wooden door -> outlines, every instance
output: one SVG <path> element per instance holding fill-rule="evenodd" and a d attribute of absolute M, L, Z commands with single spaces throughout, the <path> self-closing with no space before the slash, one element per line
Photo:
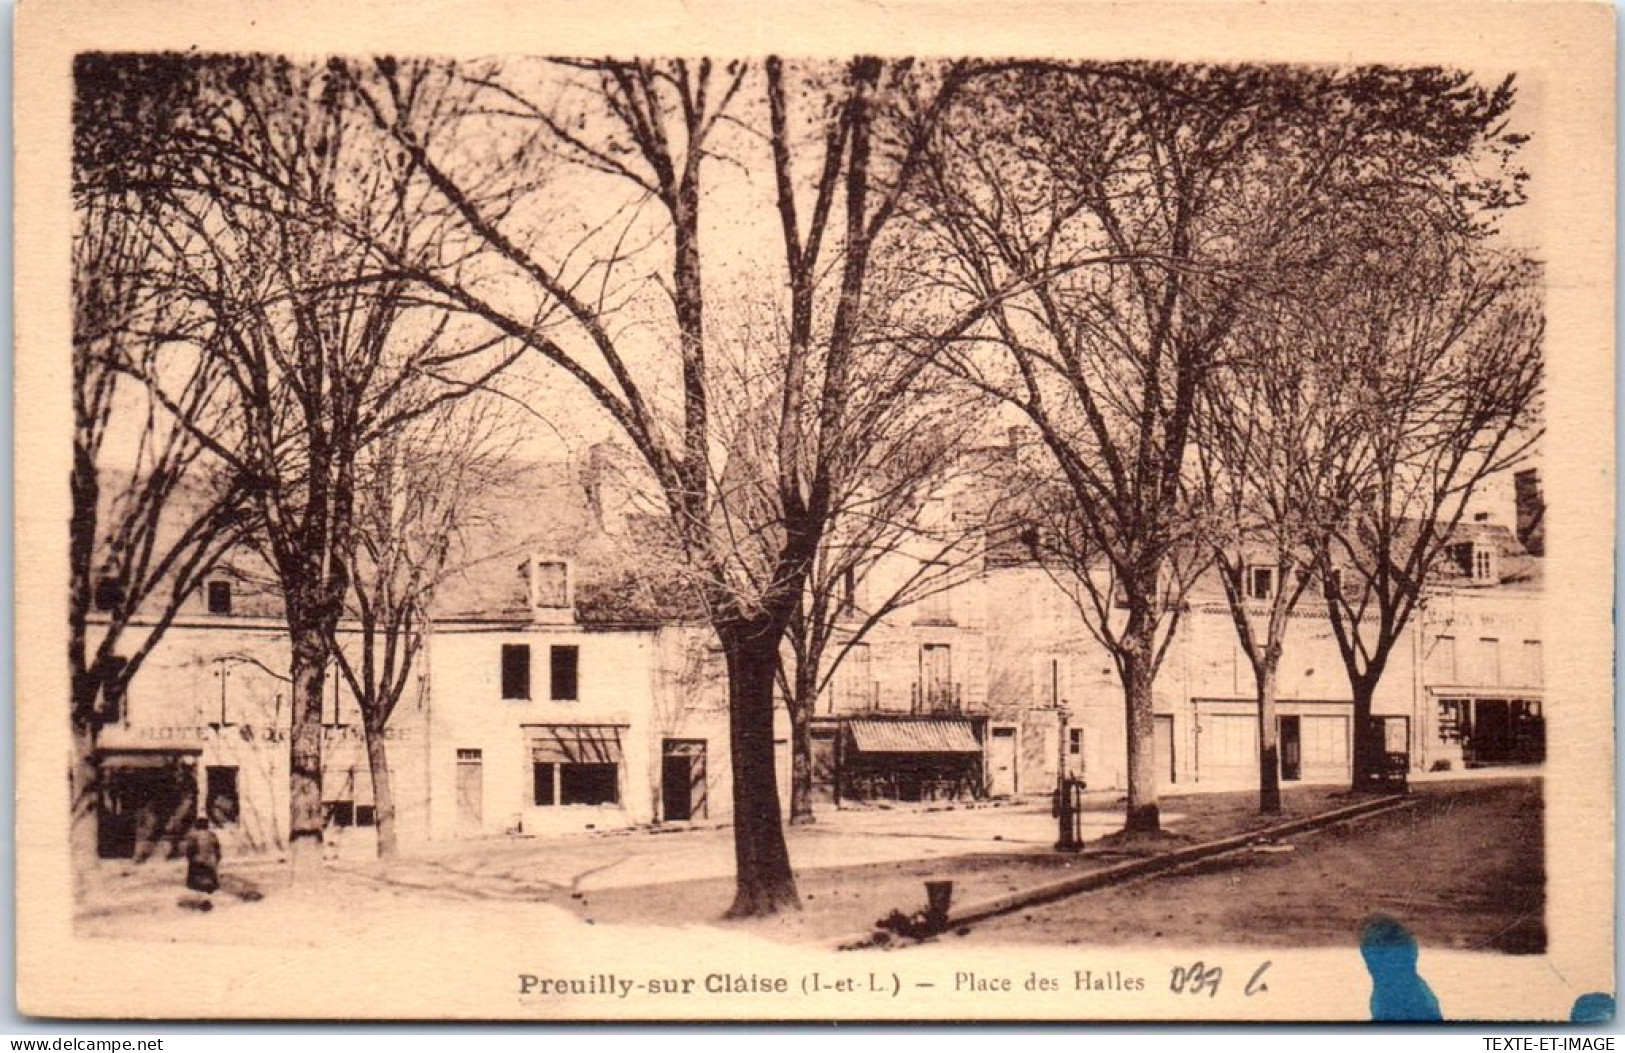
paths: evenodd
<path fill-rule="evenodd" d="M 988 793 L 995 797 L 1013 795 L 1017 790 L 1016 765 L 1016 729 L 1012 727 L 994 727 L 991 732 L 988 747 Z"/>
<path fill-rule="evenodd" d="M 702 740 L 668 740 L 663 741 L 662 754 L 662 817 L 664 821 L 686 821 L 707 815 L 706 743 Z"/>
<path fill-rule="evenodd" d="M 1177 781 L 1172 715 L 1155 715 L 1153 726 L 1154 739 L 1153 744 L 1159 785 L 1172 784 Z"/>
<path fill-rule="evenodd" d="M 483 762 L 482 751 L 477 749 L 458 749 L 457 755 L 456 795 L 457 809 L 457 832 L 463 836 L 474 836 L 483 832 Z"/>

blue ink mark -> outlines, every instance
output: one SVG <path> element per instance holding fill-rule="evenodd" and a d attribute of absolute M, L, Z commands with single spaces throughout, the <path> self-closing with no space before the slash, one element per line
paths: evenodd
<path fill-rule="evenodd" d="M 1366 924 L 1361 941 L 1361 953 L 1374 983 L 1370 1004 L 1373 1021 L 1442 1021 L 1443 1017 L 1438 1000 L 1426 982 L 1417 972 L 1419 949 L 1415 938 L 1399 921 L 1384 915 L 1376 915 Z"/>
<path fill-rule="evenodd" d="M 1606 1023 L 1612 1021 L 1616 1013 L 1614 996 L 1606 993 L 1596 992 L 1582 995 L 1575 1002 L 1571 1011 L 1570 1022 L 1584 1024 Z"/>

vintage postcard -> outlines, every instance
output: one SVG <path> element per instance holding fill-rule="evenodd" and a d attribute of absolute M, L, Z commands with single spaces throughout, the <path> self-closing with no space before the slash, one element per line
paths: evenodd
<path fill-rule="evenodd" d="M 35 3 L 17 17 L 17 1002 L 28 1016 L 160 1019 L 1605 1021 L 1614 1003 L 1613 523 L 1614 11 L 1589 3 L 676 3 Z"/>

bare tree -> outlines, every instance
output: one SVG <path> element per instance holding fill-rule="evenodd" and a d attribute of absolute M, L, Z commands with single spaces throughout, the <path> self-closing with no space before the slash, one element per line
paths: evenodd
<path fill-rule="evenodd" d="M 1117 64 L 1068 67 L 1014 66 L 942 121 L 921 203 L 921 219 L 939 236 L 944 289 L 964 301 L 985 300 L 1016 274 L 1035 280 L 1031 295 L 1004 300 L 958 358 L 957 371 L 1028 416 L 1052 456 L 1067 499 L 1058 547 L 1071 555 L 1090 627 L 1111 651 L 1124 687 L 1128 735 L 1128 830 L 1151 831 L 1159 827 L 1150 692 L 1178 614 L 1184 575 L 1174 562 L 1203 547 L 1185 483 L 1201 392 L 1224 367 L 1228 341 L 1240 318 L 1326 249 L 1327 210 L 1379 206 L 1385 195 L 1414 182 L 1439 185 L 1440 194 L 1476 192 L 1453 166 L 1495 134 L 1510 99 L 1509 88 L 1489 93 L 1441 71 L 1350 71 Z"/>
<path fill-rule="evenodd" d="M 1321 563 L 1327 608 L 1352 691 L 1355 723 L 1353 786 L 1358 790 L 1372 784 L 1385 750 L 1380 727 L 1372 721 L 1372 699 L 1394 649 L 1450 550 L 1470 502 L 1486 481 L 1524 461 L 1542 434 L 1540 402 L 1543 386 L 1541 268 L 1527 260 L 1461 241 L 1417 240 L 1409 230 L 1370 255 L 1365 279 L 1350 286 L 1351 306 L 1365 321 L 1348 339 L 1368 401 L 1370 461 L 1349 514 L 1338 523 Z"/>
<path fill-rule="evenodd" d="M 987 535 L 1000 530 L 985 464 L 972 447 L 982 424 L 977 407 L 963 396 L 932 389 L 943 381 L 934 374 L 914 398 L 872 422 L 876 429 L 867 442 L 853 441 L 846 446 L 862 463 L 844 473 L 844 492 L 836 497 L 830 521 L 806 579 L 804 594 L 787 627 L 779 676 L 791 723 L 792 778 L 789 822 L 812 822 L 812 719 L 847 657 L 899 611 L 964 584 L 978 573 Z M 950 503 L 956 496 L 965 506 L 955 512 Z"/>
<path fill-rule="evenodd" d="M 349 614 L 355 646 L 343 646 L 348 630 L 332 641 L 335 663 L 358 704 L 374 797 L 379 858 L 395 857 L 398 845 L 385 730 L 422 668 L 417 664 L 432 623 L 435 592 L 448 575 L 487 554 L 475 551 L 491 496 L 510 482 L 513 428 L 488 400 L 476 397 L 444 405 L 370 444 L 358 458 L 356 506 L 348 556 Z"/>
<path fill-rule="evenodd" d="M 154 56 L 123 60 L 159 72 L 148 84 L 185 83 L 191 104 L 183 120 L 155 121 L 166 109 L 162 96 L 145 99 L 119 134 L 159 160 L 130 180 L 157 218 L 172 286 L 165 290 L 208 319 L 205 341 L 231 406 L 217 428 L 193 427 L 191 434 L 241 482 L 257 512 L 259 540 L 280 585 L 291 642 L 290 840 L 296 862 L 321 842 L 321 693 L 348 590 L 359 456 L 368 446 L 482 382 L 513 359 L 500 340 L 460 341 L 456 313 L 413 288 L 392 262 L 432 253 L 441 261 L 456 255 L 456 246 L 441 236 L 441 215 L 423 201 L 415 162 L 380 135 L 344 89 L 343 67 L 272 58 Z M 174 413 L 184 404 L 165 360 L 142 376 L 155 398 Z"/>
<path fill-rule="evenodd" d="M 120 146 L 107 88 L 120 83 L 99 55 L 79 59 L 74 131 L 73 350 L 74 441 L 70 493 L 69 644 L 74 752 L 71 785 L 72 841 L 80 873 L 95 853 L 95 811 L 99 792 L 95 754 L 97 731 L 105 720 L 118 721 L 127 686 L 165 634 L 183 605 L 215 568 L 245 527 L 242 491 L 195 433 L 213 426 L 225 412 L 223 375 L 193 318 L 165 289 L 163 260 L 147 212 L 110 163 Z M 151 370 L 161 356 L 168 362 L 176 398 L 162 402 L 134 377 Z"/>
<path fill-rule="evenodd" d="M 1195 476 L 1214 560 L 1240 647 L 1252 670 L 1258 707 L 1259 810 L 1267 815 L 1281 812 L 1280 763 L 1276 713 L 1279 665 L 1292 615 L 1315 579 L 1315 570 L 1334 530 L 1345 520 L 1357 486 L 1369 466 L 1370 396 L 1348 369 L 1342 345 L 1347 321 L 1303 286 L 1250 313 L 1233 339 L 1234 360 L 1222 383 L 1210 386 L 1199 407 Z M 1348 276 L 1335 272 L 1333 284 Z"/>
<path fill-rule="evenodd" d="M 728 672 L 737 887 L 731 915 L 766 914 L 799 904 L 782 829 L 773 758 L 774 680 L 780 645 L 829 520 L 853 374 L 872 254 L 890 224 L 918 153 L 919 136 L 884 134 L 891 102 L 908 112 L 930 112 L 947 89 L 940 72 L 866 58 L 794 69 L 773 58 L 760 67 L 700 60 L 466 64 L 451 73 L 476 90 L 465 119 L 499 123 L 516 146 L 499 168 L 529 179 L 547 157 L 569 162 L 584 233 L 561 238 L 561 223 L 541 224 L 518 207 L 485 208 L 472 192 L 485 178 L 478 165 L 429 143 L 399 101 L 414 74 L 387 60 L 356 81 L 354 89 L 486 251 L 488 263 L 525 295 L 501 297 L 440 267 L 414 267 L 413 276 L 532 349 L 583 388 L 626 436 L 654 481 L 671 534 L 723 649 Z M 702 213 L 724 195 L 735 221 L 761 203 L 779 242 L 752 262 L 775 279 L 787 322 L 774 397 L 760 402 L 759 455 L 735 460 L 717 444 L 706 259 Z M 640 369 L 639 343 L 617 320 L 636 318 L 675 354 Z M 772 173 L 766 203 L 741 175 L 728 182 L 730 168 Z M 637 302 L 638 290 L 659 289 L 665 303 Z"/>

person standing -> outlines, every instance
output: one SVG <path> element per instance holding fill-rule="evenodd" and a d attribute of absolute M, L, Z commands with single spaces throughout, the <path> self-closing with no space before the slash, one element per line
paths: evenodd
<path fill-rule="evenodd" d="M 211 828 L 207 816 L 198 816 L 186 838 L 185 851 L 188 864 L 186 884 L 189 889 L 210 895 L 219 888 L 218 870 L 221 859 L 221 848 L 219 838 Z"/>

